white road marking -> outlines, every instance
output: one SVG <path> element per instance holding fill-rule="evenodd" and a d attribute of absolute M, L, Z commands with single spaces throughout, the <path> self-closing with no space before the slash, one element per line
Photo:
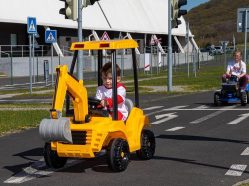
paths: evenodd
<path fill-rule="evenodd" d="M 172 110 L 175 111 L 217 111 L 221 110 L 228 111 L 249 111 L 249 109 L 237 108 L 232 109 L 228 108 L 213 109 L 212 108 L 210 109 L 211 108 L 203 109 L 199 109 L 192 108 L 188 109 L 163 109 L 163 111 L 169 111 L 167 110 L 172 111 Z"/>
<path fill-rule="evenodd" d="M 188 107 L 190 105 L 184 105 L 182 106 L 177 106 L 165 109 L 163 110 L 177 110 L 181 109 L 185 107 Z"/>
<path fill-rule="evenodd" d="M 196 110 L 201 109 L 205 109 L 205 110 L 209 108 L 209 107 L 205 105 L 200 105 L 202 106 L 199 106 L 193 109 L 195 110 L 198 109 Z"/>
<path fill-rule="evenodd" d="M 24 168 L 23 171 L 20 172 L 15 175 L 4 181 L 4 183 L 13 183 L 18 184 L 26 182 L 32 180 L 36 178 L 42 177 L 53 173 L 54 172 L 58 170 L 64 169 L 75 165 L 79 163 L 81 161 L 79 160 L 68 160 L 66 164 L 63 168 L 57 169 L 53 169 L 51 168 L 45 169 L 46 167 L 46 163 L 45 165 L 44 159 L 42 159 L 32 164 L 28 167 Z"/>
<path fill-rule="evenodd" d="M 243 114 L 239 115 L 240 117 L 228 123 L 229 124 L 237 124 L 241 122 L 247 118 L 249 117 L 249 113 L 245 113 L 247 114 Z"/>
<path fill-rule="evenodd" d="M 249 155 L 249 147 L 248 147 L 240 154 L 243 155 Z"/>
<path fill-rule="evenodd" d="M 202 122 L 212 118 L 228 110 L 223 110 L 219 109 L 219 110 L 215 112 L 205 116 L 194 121 L 190 122 L 190 124 L 198 124 Z M 236 106 L 233 106 L 231 107 L 228 108 L 231 109 L 235 107 Z"/>
<path fill-rule="evenodd" d="M 155 117 L 157 120 L 162 118 L 170 116 L 175 114 L 177 112 L 172 112 L 174 113 L 168 113 L 159 115 L 155 115 Z"/>
<path fill-rule="evenodd" d="M 225 175 L 232 176 L 241 176 L 244 170 L 246 169 L 247 165 L 237 164 L 233 164 L 230 168 L 225 174 Z"/>
<path fill-rule="evenodd" d="M 222 110 L 227 111 L 239 111 L 241 110 L 246 111 L 248 110 L 249 112 L 249 108 L 235 108 L 236 106 L 237 105 L 233 106 L 229 106 L 214 108 L 216 107 L 212 108 L 207 108 L 209 107 L 204 105 L 199 107 L 193 108 L 182 108 L 185 107 L 190 106 L 188 105 L 185 106 L 178 106 L 170 108 L 162 109 L 165 111 L 169 110 L 172 111 L 170 110 L 183 111 L 218 111 Z"/>
<path fill-rule="evenodd" d="M 211 114 L 205 116 L 189 123 L 193 124 L 198 124 L 209 119 L 214 117 L 224 112 L 225 112 L 225 110 L 221 110 L 216 112 L 215 112 Z"/>
<path fill-rule="evenodd" d="M 170 129 L 164 130 L 167 131 L 176 131 L 184 128 L 186 127 L 175 127 Z"/>
<path fill-rule="evenodd" d="M 235 108 L 235 106 L 230 107 L 232 106 L 217 108 L 192 108 L 186 109 L 188 108 L 183 109 L 182 107 L 187 107 L 185 106 L 177 106 L 175 107 L 163 109 L 162 110 L 153 112 L 146 114 L 148 116 L 160 113 L 167 111 L 249 111 L 249 109 L 243 108 Z"/>
<path fill-rule="evenodd" d="M 165 106 L 156 106 L 152 107 L 149 107 L 142 110 L 153 110 L 158 109 L 163 107 Z"/>
<path fill-rule="evenodd" d="M 174 115 L 175 113 L 176 112 L 173 113 L 169 113 L 161 115 L 156 115 L 155 117 L 156 119 L 160 119 L 162 120 L 159 120 L 152 123 L 150 123 L 154 125 L 158 124 L 168 121 L 177 117 L 178 117 L 178 115 Z M 167 117 L 163 119 L 160 118 L 162 118 L 163 117 Z"/>
<path fill-rule="evenodd" d="M 49 170 L 45 171 L 39 169 L 42 169 L 46 167 L 46 165 L 43 159 L 32 164 L 28 167 L 24 168 L 22 172 L 17 173 L 16 175 L 11 177 L 3 182 L 6 183 L 22 183 L 28 181 L 29 181 L 38 177 L 44 176 L 52 173 L 54 171 Z"/>
<path fill-rule="evenodd" d="M 177 110 L 181 108 L 187 107 L 189 105 L 184 105 L 186 106 L 178 106 L 165 109 L 161 109 L 163 110 L 153 112 L 146 114 L 148 116 L 156 114 L 170 110 Z"/>

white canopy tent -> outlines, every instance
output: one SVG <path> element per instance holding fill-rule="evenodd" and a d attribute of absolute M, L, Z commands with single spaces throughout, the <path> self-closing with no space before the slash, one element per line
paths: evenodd
<path fill-rule="evenodd" d="M 100 0 L 98 6 L 98 3 L 83 9 L 83 29 L 95 30 L 118 31 L 132 33 L 164 34 L 168 35 L 168 2 L 164 0 Z M 8 0 L 8 4 L 5 0 L 0 0 L 2 2 L 2 6 L 0 6 L 0 22 L 27 24 L 27 16 L 36 17 L 38 25 L 47 26 L 69 28 L 77 28 L 77 21 L 66 20 L 63 15 L 59 14 L 59 10 L 64 7 L 64 2 L 57 0 Z M 185 20 L 181 17 L 182 24 L 172 30 L 172 35 L 175 36 L 185 37 L 186 33 L 186 25 Z M 193 37 L 191 33 L 188 36 Z"/>

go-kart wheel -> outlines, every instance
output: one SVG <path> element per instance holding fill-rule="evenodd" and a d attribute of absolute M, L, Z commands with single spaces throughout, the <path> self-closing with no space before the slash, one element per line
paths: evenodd
<path fill-rule="evenodd" d="M 129 162 L 130 154 L 129 147 L 127 141 L 119 138 L 112 140 L 109 144 L 109 146 L 107 152 L 107 162 L 110 169 L 116 172 L 120 172 L 125 170 L 127 167 Z"/>
<path fill-rule="evenodd" d="M 152 131 L 144 129 L 141 134 L 141 149 L 136 151 L 136 153 L 139 159 L 146 160 L 151 159 L 153 156 L 155 152 L 156 143 L 155 140 L 154 133 Z"/>
<path fill-rule="evenodd" d="M 244 90 L 242 93 L 241 91 L 241 104 L 242 106 L 246 106 L 247 102 L 247 94 Z"/>
<path fill-rule="evenodd" d="M 217 92 L 215 92 L 214 97 L 214 105 L 216 106 L 220 106 L 221 104 L 220 98 L 220 94 Z"/>
<path fill-rule="evenodd" d="M 67 158 L 63 157 L 59 157 L 57 154 L 57 152 L 52 150 L 51 148 L 51 144 L 49 143 L 45 143 L 44 150 L 44 157 L 46 164 L 48 167 L 57 168 L 61 168 L 66 164 L 67 160 Z"/>

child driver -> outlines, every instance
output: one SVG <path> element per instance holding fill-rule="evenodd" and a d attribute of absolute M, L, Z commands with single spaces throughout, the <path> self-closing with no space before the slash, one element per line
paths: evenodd
<path fill-rule="evenodd" d="M 113 63 L 109 62 L 102 67 L 101 72 L 102 77 L 103 85 L 98 87 L 97 89 L 96 96 L 97 99 L 101 100 L 101 102 L 100 104 L 105 108 L 109 110 L 113 110 L 112 93 L 112 64 Z M 117 94 L 118 114 L 118 120 L 122 120 L 124 121 L 127 119 L 128 115 L 128 111 L 125 105 L 126 88 L 121 82 L 120 84 L 121 79 L 120 74 L 121 71 L 119 66 L 117 65 L 116 64 L 117 84 Z M 111 113 L 110 113 L 111 115 L 113 114 Z"/>

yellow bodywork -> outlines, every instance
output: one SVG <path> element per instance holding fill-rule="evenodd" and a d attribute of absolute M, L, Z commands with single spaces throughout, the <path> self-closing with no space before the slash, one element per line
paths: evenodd
<path fill-rule="evenodd" d="M 52 150 L 57 151 L 58 156 L 63 157 L 72 157 L 87 158 L 91 158 L 95 157 L 95 153 L 96 153 L 103 149 L 107 147 L 109 143 L 112 139 L 119 138 L 125 139 L 128 141 L 129 147 L 130 152 L 133 152 L 141 148 L 140 139 L 141 130 L 143 129 L 145 124 L 148 124 L 148 118 L 144 115 L 142 110 L 138 108 L 133 108 L 128 119 L 125 124 L 123 121 L 113 121 L 112 118 L 100 117 L 93 117 L 89 123 L 81 124 L 75 124 L 71 123 L 70 127 L 72 132 L 77 131 L 86 131 L 86 141 L 84 145 L 68 144 L 57 142 L 52 142 L 51 144 Z"/>
<path fill-rule="evenodd" d="M 109 117 L 98 117 L 92 116 L 89 122 L 85 122 L 85 118 L 88 114 L 88 105 L 87 92 L 82 80 L 79 81 L 68 73 L 68 67 L 65 65 L 57 67 L 57 79 L 53 103 L 53 107 L 51 111 L 51 115 L 53 119 L 59 118 L 58 112 L 62 112 L 64 102 L 67 92 L 73 99 L 74 117 L 70 118 L 70 127 L 72 135 L 77 132 L 83 135 L 84 133 L 83 143 L 81 144 L 68 143 L 55 141 L 51 142 L 51 149 L 57 152 L 58 156 L 63 157 L 91 158 L 95 157 L 95 154 L 106 148 L 111 140 L 117 138 L 121 138 L 127 140 L 130 152 L 133 152 L 141 148 L 141 141 L 140 143 L 141 132 L 144 127 L 149 124 L 148 117 L 144 115 L 143 111 L 141 109 L 134 107 L 129 114 L 127 121 L 116 121 Z M 122 48 L 133 48 L 137 47 L 137 43 L 133 40 L 122 40 L 120 41 L 109 41 L 89 42 L 73 43 L 71 49 L 75 50 L 75 44 L 83 44 L 85 48 L 83 49 L 99 49 L 101 43 L 110 43 L 109 48 L 116 49 L 122 46 Z"/>
<path fill-rule="evenodd" d="M 79 81 L 68 73 L 68 69 L 67 65 L 63 65 L 56 68 L 57 74 L 57 76 L 55 88 L 55 93 L 53 99 L 53 108 L 51 112 L 51 116 L 54 120 L 55 119 L 59 117 L 57 115 L 59 111 L 61 114 L 67 91 L 73 98 L 74 114 L 75 117 L 74 120 L 78 122 L 83 122 L 85 121 L 85 117 L 88 113 L 88 104 L 87 93 L 86 89 L 83 85 L 83 81 L 81 80 Z"/>

